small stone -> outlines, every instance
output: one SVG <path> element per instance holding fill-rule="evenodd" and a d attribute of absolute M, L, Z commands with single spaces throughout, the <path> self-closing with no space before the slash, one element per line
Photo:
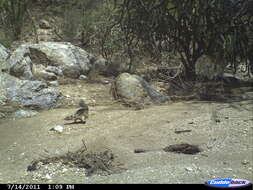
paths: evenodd
<path fill-rule="evenodd" d="M 58 87 L 59 85 L 58 81 L 51 81 L 47 83 L 51 86 Z"/>
<path fill-rule="evenodd" d="M 214 146 L 211 145 L 207 145 L 207 149 L 210 149 Z"/>
<path fill-rule="evenodd" d="M 47 173 L 45 177 L 47 180 L 51 180 L 53 178 L 48 174 Z"/>
<path fill-rule="evenodd" d="M 106 85 L 111 83 L 109 81 L 105 80 L 106 81 L 102 81 L 102 84 Z"/>
<path fill-rule="evenodd" d="M 63 126 L 59 125 L 54 127 L 53 127 L 49 130 L 51 131 L 55 131 L 61 133 L 63 132 L 64 128 Z"/>
<path fill-rule="evenodd" d="M 60 67 L 53 66 L 49 66 L 45 68 L 45 71 L 53 73 L 56 75 L 61 76 L 63 76 L 63 73 Z"/>
<path fill-rule="evenodd" d="M 20 154 L 20 156 L 24 156 L 26 154 L 24 152 Z"/>
<path fill-rule="evenodd" d="M 203 154 L 199 154 L 204 157 L 209 157 L 207 156 L 209 155 L 205 154 L 201 153 Z"/>
<path fill-rule="evenodd" d="M 39 23 L 39 27 L 42 29 L 50 29 L 51 27 L 48 21 L 43 19 L 41 19 Z"/>
<path fill-rule="evenodd" d="M 65 168 L 63 168 L 62 172 L 64 173 L 69 170 Z"/>
<path fill-rule="evenodd" d="M 190 167 L 186 167 L 185 170 L 191 172 L 194 170 Z"/>
<path fill-rule="evenodd" d="M 88 77 L 84 75 L 80 75 L 79 78 L 79 80 L 87 80 L 88 78 Z"/>
<path fill-rule="evenodd" d="M 248 165 L 250 162 L 248 160 L 244 160 L 240 163 L 242 163 L 242 165 Z"/>

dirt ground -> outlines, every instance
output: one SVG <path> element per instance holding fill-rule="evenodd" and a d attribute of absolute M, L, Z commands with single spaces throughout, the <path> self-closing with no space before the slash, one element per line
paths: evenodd
<path fill-rule="evenodd" d="M 247 92 L 247 96 L 251 96 L 251 99 L 228 103 L 204 102 L 177 102 L 147 107 L 141 110 L 134 110 L 123 106 L 113 101 L 109 93 L 109 84 L 89 84 L 79 80 L 75 85 L 67 84 L 59 86 L 67 101 L 65 107 L 41 112 L 31 118 L 11 119 L 0 120 L 0 183 L 201 183 L 214 178 L 238 178 L 253 181 L 252 169 L 253 161 L 253 137 L 252 92 Z M 72 168 L 55 164 L 50 164 L 37 171 L 27 172 L 27 167 L 33 160 L 42 158 L 46 156 L 53 156 L 78 149 L 82 146 L 82 140 L 84 140 L 88 149 L 95 152 L 110 149 L 115 155 L 117 160 L 125 170 L 122 172 L 106 176 L 94 175 L 90 177 L 85 176 L 82 169 Z M 140 148 L 147 149 L 160 149 L 172 144 L 185 143 L 199 145 L 203 152 L 193 155 L 179 154 L 160 151 L 154 151 L 138 154 L 134 154 L 134 149 Z M 63 125 L 66 121 L 62 118 L 76 110 L 77 101 L 81 98 L 85 99 L 90 108 L 90 116 L 86 124 Z M 49 130 L 56 125 L 64 126 L 64 132 L 59 133 Z M 190 132 L 180 133 L 174 133 L 179 130 L 191 130 Z"/>

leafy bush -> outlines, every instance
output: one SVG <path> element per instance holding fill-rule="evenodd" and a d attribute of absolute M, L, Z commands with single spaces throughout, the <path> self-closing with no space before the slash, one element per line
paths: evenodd
<path fill-rule="evenodd" d="M 252 33 L 252 22 L 253 1 L 249 0 L 239 0 L 235 1 L 229 0 L 224 1 L 216 0 L 154 0 L 150 1 L 138 0 L 121 0 L 117 1 L 118 9 L 118 23 L 120 23 L 121 29 L 128 37 L 128 41 L 141 41 L 144 48 L 152 52 L 173 51 L 178 52 L 185 69 L 185 74 L 190 78 L 195 78 L 195 62 L 204 54 L 221 59 L 225 59 L 227 64 L 229 61 L 236 68 L 239 61 L 243 61 L 247 62 L 248 66 L 252 66 Z"/>
<path fill-rule="evenodd" d="M 5 40 L 5 44 L 10 42 L 8 41 L 14 41 L 19 39 L 22 29 L 26 15 L 27 5 L 28 7 L 29 0 L 21 0 L 23 1 L 17 0 L 1 0 L 0 3 L 0 22 L 5 31 L 3 35 Z"/>

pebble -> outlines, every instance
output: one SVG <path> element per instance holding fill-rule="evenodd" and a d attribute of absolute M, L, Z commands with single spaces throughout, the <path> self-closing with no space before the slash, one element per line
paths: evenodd
<path fill-rule="evenodd" d="M 62 172 L 64 173 L 69 170 L 65 168 L 63 168 Z"/>
<path fill-rule="evenodd" d="M 194 170 L 190 167 L 186 167 L 185 170 L 191 172 Z"/>
<path fill-rule="evenodd" d="M 210 149 L 214 146 L 211 145 L 207 145 L 207 149 Z"/>
<path fill-rule="evenodd" d="M 20 156 L 24 156 L 26 154 L 24 152 L 20 154 Z"/>
<path fill-rule="evenodd" d="M 242 165 L 246 165 L 250 163 L 248 160 L 244 160 L 240 163 L 242 163 Z"/>
<path fill-rule="evenodd" d="M 87 80 L 88 78 L 88 77 L 84 75 L 80 75 L 79 78 L 79 80 Z"/>
<path fill-rule="evenodd" d="M 61 133 L 63 132 L 64 128 L 63 126 L 59 125 L 54 127 L 53 127 L 49 130 L 51 131 L 55 131 Z"/>
<path fill-rule="evenodd" d="M 50 81 L 49 84 L 51 86 L 58 87 L 59 86 L 59 82 L 57 81 Z"/>
<path fill-rule="evenodd" d="M 49 174 L 46 174 L 45 178 L 49 180 L 53 179 L 52 178 Z"/>
<path fill-rule="evenodd" d="M 104 85 L 110 84 L 110 82 L 106 80 L 102 82 Z"/>

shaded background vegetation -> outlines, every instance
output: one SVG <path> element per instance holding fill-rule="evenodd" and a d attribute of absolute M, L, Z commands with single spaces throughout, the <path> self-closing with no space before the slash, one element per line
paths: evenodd
<path fill-rule="evenodd" d="M 121 29 L 130 36 L 132 41 L 139 40 L 143 43 L 144 48 L 149 49 L 153 54 L 161 57 L 161 52 L 175 52 L 179 53 L 183 65 L 187 76 L 194 77 L 195 71 L 195 65 L 198 58 L 203 55 L 208 55 L 217 59 L 225 60 L 225 63 L 231 63 L 235 69 L 239 62 L 245 61 L 248 65 L 248 70 L 252 64 L 252 52 L 253 38 L 252 28 L 253 1 L 247 0 L 242 1 L 218 0 L 209 0 L 205 1 L 201 0 L 159 0 L 149 1 L 139 0 L 133 1 L 129 0 L 125 0 L 119 4 L 119 9 Z"/>
<path fill-rule="evenodd" d="M 163 56 L 172 56 L 178 57 L 183 66 L 185 75 L 189 78 L 195 79 L 195 66 L 197 59 L 203 55 L 209 55 L 215 59 L 224 60 L 220 64 L 226 64 L 230 63 L 236 72 L 237 65 L 242 62 L 246 62 L 248 74 L 252 69 L 253 65 L 253 15 L 253 0 L 135 0 L 34 0 L 0 0 L 0 42 L 9 48 L 13 42 L 20 41 L 28 41 L 37 42 L 36 37 L 36 32 L 38 28 L 38 22 L 41 16 L 38 12 L 44 12 L 44 18 L 55 17 L 54 30 L 58 37 L 58 41 L 67 41 L 79 46 L 93 53 L 101 55 L 110 60 L 115 54 L 129 57 L 129 70 L 130 70 L 136 56 L 149 56 L 156 60 L 156 63 L 161 64 Z"/>

